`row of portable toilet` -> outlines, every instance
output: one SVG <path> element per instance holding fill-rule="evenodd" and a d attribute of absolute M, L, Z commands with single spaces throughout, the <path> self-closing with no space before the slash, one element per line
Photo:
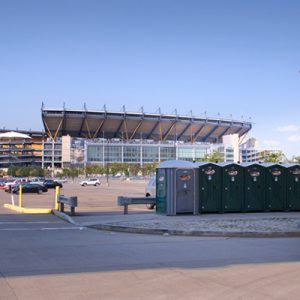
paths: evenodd
<path fill-rule="evenodd" d="M 296 164 L 254 163 L 239 164 L 231 163 L 212 163 L 208 162 L 194 163 L 183 161 L 174 160 L 161 163 L 157 168 L 156 199 L 156 209 L 158 213 L 165 213 L 168 215 L 175 215 L 179 213 L 191 213 L 195 214 L 209 212 L 248 212 L 271 211 L 296 211 L 300 210 L 300 165 Z"/>

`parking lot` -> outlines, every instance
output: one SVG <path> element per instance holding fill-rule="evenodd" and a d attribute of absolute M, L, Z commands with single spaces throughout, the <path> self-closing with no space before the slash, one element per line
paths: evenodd
<path fill-rule="evenodd" d="M 11 202 L 11 194 L 0 191 L 0 300 L 22 299 L 113 299 L 217 299 L 299 299 L 299 238 L 263 238 L 189 237 L 158 235 L 128 234 L 91 229 L 68 223 L 50 214 L 38 215 L 19 214 L 4 208 L 2 204 Z M 117 207 L 117 195 L 143 196 L 146 181 L 140 180 L 131 181 L 109 180 L 109 187 L 104 180 L 100 187 L 81 187 L 77 179 L 75 183 L 69 182 L 65 183 L 61 193 L 70 196 L 78 196 L 79 203 L 78 214 L 83 216 L 95 214 L 95 218 L 103 217 L 110 218 L 110 212 L 117 217 L 127 217 L 136 214 L 144 218 L 147 208 L 142 205 L 130 207 L 130 215 L 123 216 L 123 208 Z M 49 208 L 54 206 L 54 189 L 42 194 L 24 194 L 23 203 L 25 207 L 34 207 Z M 18 195 L 13 195 L 17 204 Z"/>
<path fill-rule="evenodd" d="M 84 187 L 80 185 L 80 179 L 76 179 L 74 183 L 70 180 L 63 184 L 63 188 L 61 190 L 61 194 L 68 196 L 78 196 L 78 208 L 75 210 L 79 213 L 106 212 L 112 212 L 121 211 L 124 209 L 117 206 L 117 196 L 143 196 L 145 193 L 145 187 L 148 180 L 128 180 L 112 179 L 110 178 L 107 185 L 106 179 L 101 179 L 101 186 L 88 186 Z M 23 206 L 27 208 L 54 208 L 55 189 L 49 189 L 48 192 L 41 194 L 31 194 L 33 193 L 23 194 Z M 0 203 L 2 207 L 4 203 L 11 203 L 12 199 L 12 195 L 1 190 L 0 191 Z M 140 205 L 138 206 L 133 206 L 129 209 L 135 211 L 140 211 L 142 210 L 147 211 L 146 207 Z M 18 195 L 13 195 L 15 203 L 18 206 Z"/>

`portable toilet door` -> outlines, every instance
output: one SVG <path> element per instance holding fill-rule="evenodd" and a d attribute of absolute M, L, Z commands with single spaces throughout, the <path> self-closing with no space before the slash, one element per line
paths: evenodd
<path fill-rule="evenodd" d="M 165 214 L 166 212 L 166 206 L 167 198 L 166 200 L 167 192 L 167 185 L 166 170 L 164 169 L 157 169 L 156 172 L 156 212 L 158 213 Z"/>
<path fill-rule="evenodd" d="M 264 211 L 265 195 L 265 168 L 261 165 L 257 163 L 247 163 L 242 165 L 244 168 L 244 211 L 248 212 L 253 211 Z"/>
<path fill-rule="evenodd" d="M 244 169 L 239 164 L 231 163 L 222 163 L 218 164 L 222 167 L 222 212 L 241 212 L 243 209 L 244 196 L 243 185 L 244 177 L 243 173 Z"/>
<path fill-rule="evenodd" d="M 287 193 L 287 202 L 286 200 L 287 205 L 286 209 L 288 210 L 295 211 L 299 211 L 300 209 L 300 165 L 298 164 L 293 164 L 291 165 L 284 165 L 286 168 L 286 173 Z"/>
<path fill-rule="evenodd" d="M 206 162 L 198 163 L 199 169 L 199 213 L 208 212 L 221 212 L 222 209 L 221 202 L 222 174 L 222 169 L 218 164 L 214 163 Z"/>
<path fill-rule="evenodd" d="M 262 165 L 266 168 L 265 175 L 265 211 L 282 211 L 286 210 L 286 169 L 283 165 L 274 163 L 266 163 Z"/>
<path fill-rule="evenodd" d="M 176 170 L 176 185 L 175 189 L 176 197 L 176 214 L 181 213 L 198 213 L 198 209 L 196 209 L 196 201 L 198 198 L 198 196 L 196 200 L 196 170 L 191 168 L 185 169 L 181 168 Z"/>

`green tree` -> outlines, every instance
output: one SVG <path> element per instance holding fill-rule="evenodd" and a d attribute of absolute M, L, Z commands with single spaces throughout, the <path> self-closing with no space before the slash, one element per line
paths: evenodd
<path fill-rule="evenodd" d="M 282 162 L 285 156 L 284 155 L 282 151 L 274 152 L 268 152 L 266 151 L 264 155 L 265 157 L 264 161 L 267 162 L 271 162 L 275 163 Z"/>
<path fill-rule="evenodd" d="M 114 163 L 110 165 L 110 172 L 113 176 L 119 173 L 122 173 L 123 175 L 123 164 L 121 163 Z"/>
<path fill-rule="evenodd" d="M 143 167 L 143 172 L 144 174 L 142 175 L 148 175 L 152 174 L 156 172 L 156 168 L 158 164 L 158 162 L 154 162 L 146 164 Z"/>
<path fill-rule="evenodd" d="M 30 167 L 26 166 L 24 166 L 22 167 L 17 169 L 16 174 L 16 176 L 21 177 L 28 177 L 30 173 Z"/>
<path fill-rule="evenodd" d="M 37 168 L 30 168 L 29 172 L 29 176 L 33 177 L 37 177 L 38 176 L 37 173 Z"/>
<path fill-rule="evenodd" d="M 7 173 L 8 177 L 9 176 L 15 177 L 16 175 L 16 174 L 18 167 L 17 167 L 13 165 L 9 167 Z"/>
<path fill-rule="evenodd" d="M 136 164 L 130 164 L 129 167 L 129 175 L 132 176 L 137 176 L 138 174 L 141 170 L 141 169 L 140 165 Z"/>
<path fill-rule="evenodd" d="M 88 175 L 100 174 L 104 174 L 105 173 L 105 169 L 101 166 L 95 164 L 91 164 L 91 165 L 86 166 L 85 170 L 85 174 Z"/>
<path fill-rule="evenodd" d="M 213 151 L 212 153 L 208 153 L 204 155 L 203 160 L 203 161 L 212 162 L 220 162 L 224 161 L 224 157 L 222 153 L 219 151 Z"/>
<path fill-rule="evenodd" d="M 44 177 L 45 175 L 45 170 L 43 168 L 37 167 L 33 167 L 32 169 L 32 166 L 29 170 L 29 176 L 36 177 Z"/>
<path fill-rule="evenodd" d="M 75 181 L 73 180 L 79 176 L 79 169 L 74 166 L 71 166 L 70 171 L 70 177 L 71 177 L 73 182 Z"/>
<path fill-rule="evenodd" d="M 129 165 L 130 164 L 124 163 L 122 167 L 122 172 L 125 176 L 129 176 Z"/>
<path fill-rule="evenodd" d="M 296 163 L 300 163 L 300 156 L 293 156 L 292 161 L 292 162 Z"/>

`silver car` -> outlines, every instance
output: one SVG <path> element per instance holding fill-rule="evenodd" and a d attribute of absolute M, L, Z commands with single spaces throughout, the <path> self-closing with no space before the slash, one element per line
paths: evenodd
<path fill-rule="evenodd" d="M 86 186 L 99 186 L 101 183 L 99 179 L 95 178 L 91 178 L 91 179 L 84 180 L 80 182 L 80 185 L 85 187 Z"/>

